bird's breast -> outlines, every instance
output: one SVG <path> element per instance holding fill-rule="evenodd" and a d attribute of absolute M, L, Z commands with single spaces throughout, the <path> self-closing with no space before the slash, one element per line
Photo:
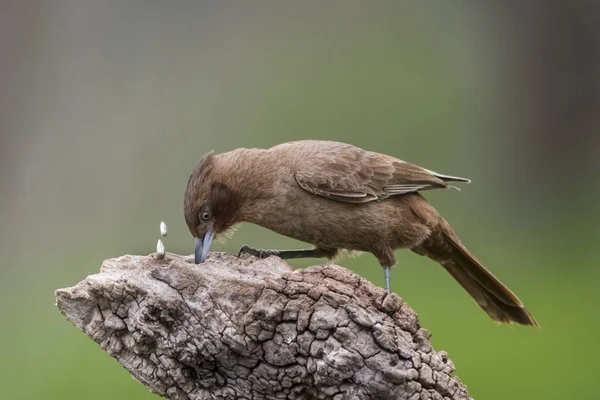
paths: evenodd
<path fill-rule="evenodd" d="M 277 196 L 270 199 L 266 199 L 255 205 L 258 211 L 253 214 L 259 217 L 252 222 L 282 235 L 318 246 L 350 249 L 366 251 L 386 243 L 393 247 L 402 247 L 402 238 L 398 235 L 402 232 L 395 228 L 402 224 L 405 212 L 402 206 L 398 201 L 390 200 L 379 202 L 375 201 L 362 204 L 352 204 L 335 201 L 300 190 L 292 190 L 282 192 Z"/>

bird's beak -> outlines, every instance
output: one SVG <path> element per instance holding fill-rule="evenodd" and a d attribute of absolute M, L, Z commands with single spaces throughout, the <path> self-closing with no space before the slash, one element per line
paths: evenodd
<path fill-rule="evenodd" d="M 215 235 L 213 231 L 209 229 L 205 234 L 203 238 L 195 238 L 195 264 L 204 263 L 207 257 L 209 250 L 211 244 L 213 240 Z"/>

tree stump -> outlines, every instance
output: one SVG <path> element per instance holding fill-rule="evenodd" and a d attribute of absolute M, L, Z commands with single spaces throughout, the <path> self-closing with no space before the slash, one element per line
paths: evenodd
<path fill-rule="evenodd" d="M 250 257 L 241 258 L 222 253 L 211 253 L 206 263 L 195 265 L 192 258 L 168 253 L 165 257 L 128 255 L 104 261 L 99 274 L 91 275 L 73 287 L 56 291 L 57 305 L 66 318 L 96 342 L 138 380 L 158 395 L 174 399 L 471 399 L 465 387 L 453 374 L 454 366 L 446 352 L 432 350 L 429 332 L 421 327 L 414 311 L 395 294 L 389 294 L 348 270 L 336 265 L 325 265 L 293 270 L 286 262 L 276 257 L 261 259 Z"/>

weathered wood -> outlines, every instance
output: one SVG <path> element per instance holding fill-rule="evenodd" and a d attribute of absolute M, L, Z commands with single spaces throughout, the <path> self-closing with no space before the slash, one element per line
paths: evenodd
<path fill-rule="evenodd" d="M 89 276 L 72 288 L 56 290 L 57 306 L 65 316 L 115 358 L 138 380 L 160 395 L 175 399 L 470 399 L 465 387 L 453 373 L 455 368 L 445 352 L 432 350 L 429 331 L 421 328 L 415 312 L 395 294 L 387 295 L 384 290 L 338 265 L 317 266 L 294 270 L 279 258 L 241 258 L 221 253 L 212 253 L 205 264 L 195 265 L 192 258 L 168 253 L 163 260 L 154 256 L 125 256 L 105 261 L 99 274 Z"/>

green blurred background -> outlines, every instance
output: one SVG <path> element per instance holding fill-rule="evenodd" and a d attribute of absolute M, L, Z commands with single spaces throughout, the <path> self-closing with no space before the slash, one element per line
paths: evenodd
<path fill-rule="evenodd" d="M 451 222 L 467 246 L 524 301 L 544 329 L 495 326 L 441 267 L 408 251 L 399 251 L 392 286 L 419 313 L 423 325 L 432 331 L 435 348 L 447 350 L 476 400 L 596 398 L 599 285 L 598 257 L 600 140 L 600 6 L 592 1 L 478 2 L 474 1 L 338 1 L 258 2 L 35 0 L 0 3 L 0 222 L 0 324 L 0 398 L 5 399 L 156 399 L 95 344 L 63 318 L 54 305 L 54 289 L 73 285 L 98 270 L 103 260 L 124 254 L 147 254 L 155 250 L 160 220 L 168 222 L 167 250 L 191 255 L 193 243 L 182 216 L 183 191 L 191 170 L 202 153 L 250 146 L 265 147 L 296 139 L 336 139 L 395 156 L 443 173 L 470 177 L 474 182 L 459 191 L 434 191 L 425 194 Z M 254 226 L 243 225 L 231 240 L 212 249 L 233 252 L 245 243 L 261 247 L 302 247 L 299 243 Z M 384 274 L 371 255 L 339 262 L 381 286 Z M 293 261 L 300 268 L 320 260 Z"/>

